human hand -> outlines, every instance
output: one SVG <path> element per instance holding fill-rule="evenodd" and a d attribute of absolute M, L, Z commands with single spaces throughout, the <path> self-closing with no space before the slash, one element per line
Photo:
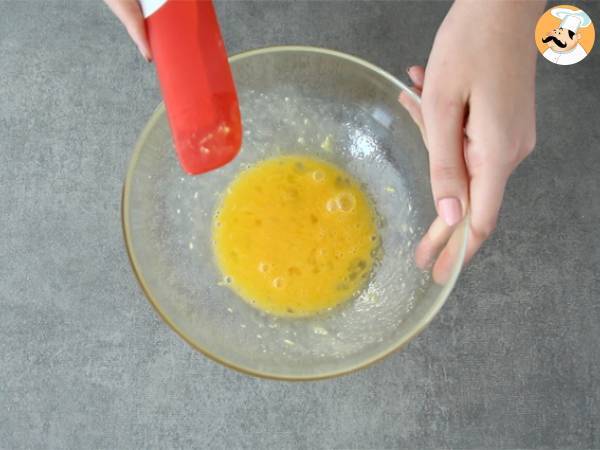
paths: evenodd
<path fill-rule="evenodd" d="M 536 49 L 533 37 L 535 24 L 545 2 L 537 1 L 524 2 L 456 0 L 439 29 L 426 68 L 414 66 L 408 70 L 416 92 L 422 95 L 422 105 L 417 104 L 407 93 L 401 94 L 399 101 L 409 112 L 421 130 L 429 155 L 432 190 L 438 216 L 417 247 L 416 263 L 423 268 L 433 263 L 433 278 L 440 283 L 445 282 L 459 246 L 445 245 L 454 227 L 470 210 L 469 237 L 465 258 L 466 264 L 495 229 L 506 183 L 512 171 L 533 150 L 535 143 L 535 71 Z"/>
<path fill-rule="evenodd" d="M 137 0 L 105 0 L 105 2 L 111 10 L 123 24 L 131 38 L 134 42 L 142 55 L 147 61 L 151 61 L 152 57 L 145 27 L 144 18 L 139 4 Z"/>

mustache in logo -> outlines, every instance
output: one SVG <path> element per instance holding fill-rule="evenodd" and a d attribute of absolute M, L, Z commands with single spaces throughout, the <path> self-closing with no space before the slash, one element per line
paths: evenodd
<path fill-rule="evenodd" d="M 544 38 L 542 38 L 542 42 L 545 43 L 549 43 L 547 42 L 553 41 L 557 46 L 561 48 L 565 48 L 567 44 L 562 42 L 557 38 L 554 36 L 548 36 Z"/>

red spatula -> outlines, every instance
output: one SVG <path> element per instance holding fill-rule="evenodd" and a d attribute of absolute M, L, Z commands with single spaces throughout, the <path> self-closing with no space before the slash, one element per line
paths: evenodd
<path fill-rule="evenodd" d="M 240 149 L 242 132 L 240 115 L 236 91 L 212 0 L 141 0 L 151 49 L 157 72 L 176 151 L 182 168 L 190 174 L 200 174 L 225 165 L 235 157 Z"/>

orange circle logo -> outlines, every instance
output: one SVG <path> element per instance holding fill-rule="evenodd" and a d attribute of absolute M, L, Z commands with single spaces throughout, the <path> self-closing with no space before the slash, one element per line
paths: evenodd
<path fill-rule="evenodd" d="M 555 64 L 562 65 L 569 65 L 577 63 L 584 59 L 591 52 L 595 38 L 595 29 L 590 17 L 582 9 L 569 5 L 561 5 L 547 10 L 538 20 L 535 31 L 535 42 L 538 49 L 545 59 Z"/>

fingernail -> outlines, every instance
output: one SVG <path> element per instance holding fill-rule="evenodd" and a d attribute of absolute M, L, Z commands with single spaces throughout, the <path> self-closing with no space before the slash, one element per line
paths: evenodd
<path fill-rule="evenodd" d="M 138 50 L 144 59 L 149 63 L 152 59 L 151 53 L 150 49 L 148 45 L 145 41 L 138 39 L 134 39 L 134 41 Z"/>
<path fill-rule="evenodd" d="M 149 58 L 147 54 L 145 53 L 143 48 L 141 47 L 143 46 L 138 45 L 137 47 L 139 52 L 143 58 L 147 61 L 149 61 Z"/>
<path fill-rule="evenodd" d="M 460 201 L 454 197 L 449 197 L 438 200 L 438 207 L 440 215 L 445 222 L 449 226 L 454 226 L 461 220 L 462 216 L 462 210 Z"/>

